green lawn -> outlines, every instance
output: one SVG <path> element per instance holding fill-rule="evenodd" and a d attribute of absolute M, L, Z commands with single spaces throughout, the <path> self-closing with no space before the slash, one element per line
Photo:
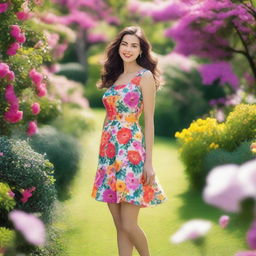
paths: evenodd
<path fill-rule="evenodd" d="M 203 203 L 200 193 L 189 191 L 187 182 L 183 171 L 183 167 L 178 157 L 177 146 L 167 138 L 164 139 L 155 137 L 155 144 L 153 152 L 153 165 L 160 182 L 168 197 L 168 201 L 154 208 L 145 208 L 140 210 L 139 221 L 140 225 L 145 232 L 147 236 L 152 256 L 195 256 L 200 254 L 197 248 L 190 242 L 186 242 L 179 245 L 174 245 L 169 242 L 169 237 L 186 221 L 195 218 L 202 218 L 212 220 L 215 224 L 208 234 L 206 242 L 207 247 L 206 252 L 202 255 L 213 256 L 232 256 L 235 252 L 247 247 L 244 241 L 244 233 L 247 226 L 236 218 L 231 218 L 230 226 L 226 230 L 222 230 L 217 224 L 221 211 Z M 70 256 L 118 256 L 115 228 L 109 211 L 106 203 L 97 201 L 90 196 L 95 175 L 97 164 L 99 144 L 105 111 L 100 109 L 93 109 L 96 119 L 96 129 L 85 135 L 82 142 L 84 146 L 83 158 L 80 170 L 73 184 L 72 191 L 72 198 L 64 203 L 64 208 L 66 213 L 61 224 L 65 230 L 65 237 Z M 134 248 L 134 256 L 139 255 Z"/>

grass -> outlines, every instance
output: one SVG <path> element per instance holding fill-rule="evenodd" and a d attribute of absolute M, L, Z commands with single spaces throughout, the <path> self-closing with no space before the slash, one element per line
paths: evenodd
<path fill-rule="evenodd" d="M 231 221 L 229 227 L 223 231 L 218 225 L 218 219 L 224 212 L 205 204 L 202 200 L 200 193 L 189 190 L 189 186 L 183 171 L 183 167 L 178 157 L 177 147 L 172 141 L 167 138 L 163 138 L 155 137 L 155 143 L 153 153 L 153 166 L 161 184 L 168 197 L 168 201 L 154 208 L 145 208 L 140 210 L 139 219 L 139 224 L 146 234 L 152 256 L 193 256 L 202 255 L 196 246 L 191 242 L 186 242 L 176 245 L 169 242 L 169 238 L 185 221 L 196 218 L 201 218 L 213 221 L 213 226 L 206 237 L 206 250 L 203 255 L 206 256 L 230 256 L 246 247 L 244 235 L 247 228 L 247 224 L 235 216 L 231 215 Z M 112 218 L 106 203 L 97 201 L 90 196 L 97 166 L 99 144 L 105 111 L 101 109 L 92 109 L 95 115 L 96 125 L 94 130 L 84 136 L 82 142 L 84 146 L 84 155 L 78 175 L 74 181 L 72 188 L 72 198 L 64 203 L 65 215 L 63 216 L 62 225 L 65 230 L 64 238 L 68 247 L 69 255 L 74 256 L 118 256 L 117 247 L 116 234 Z M 133 256 L 139 256 L 135 248 L 134 248 Z"/>

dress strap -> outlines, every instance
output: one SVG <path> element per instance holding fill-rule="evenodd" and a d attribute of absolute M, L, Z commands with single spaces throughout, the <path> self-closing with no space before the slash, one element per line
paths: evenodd
<path fill-rule="evenodd" d="M 138 72 L 137 76 L 143 76 L 141 75 L 149 69 L 144 68 Z"/>

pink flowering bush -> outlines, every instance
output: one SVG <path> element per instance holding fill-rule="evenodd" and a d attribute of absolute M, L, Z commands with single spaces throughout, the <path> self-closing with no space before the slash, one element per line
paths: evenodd
<path fill-rule="evenodd" d="M 45 105 L 50 104 L 49 109 L 56 110 L 56 102 L 42 99 L 48 97 L 48 85 L 47 76 L 43 74 L 40 67 L 45 61 L 49 62 L 51 59 L 45 36 L 40 32 L 34 31 L 30 25 L 30 18 L 34 15 L 31 9 L 40 4 L 35 1 L 16 1 L 7 1 L 0 5 L 0 21 L 1 25 L 0 36 L 0 57 L 1 55 L 0 67 L 0 135 L 6 135 L 10 136 L 14 131 L 24 132 L 28 136 L 33 136 L 37 131 L 37 127 L 39 123 L 40 113 L 44 115 L 44 121 L 54 113 L 56 117 L 60 111 L 46 112 Z M 37 103 L 32 108 L 32 101 Z"/>

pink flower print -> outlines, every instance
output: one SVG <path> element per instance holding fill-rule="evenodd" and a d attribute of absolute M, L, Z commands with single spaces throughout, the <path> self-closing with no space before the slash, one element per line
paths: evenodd
<path fill-rule="evenodd" d="M 40 112 L 40 104 L 37 102 L 36 102 L 31 105 L 31 109 L 33 114 L 36 115 Z"/>
<path fill-rule="evenodd" d="M 116 192 L 110 189 L 108 189 L 104 191 L 103 196 L 103 200 L 106 202 L 112 203 L 116 203 L 117 199 Z"/>
<path fill-rule="evenodd" d="M 137 106 L 139 99 L 139 94 L 136 92 L 129 92 L 125 95 L 124 100 L 125 104 L 131 107 L 133 107 Z"/>
<path fill-rule="evenodd" d="M 128 173 L 126 177 L 126 185 L 128 189 L 136 190 L 140 184 L 139 180 L 134 176 L 134 173 Z"/>
<path fill-rule="evenodd" d="M 24 203 L 28 201 L 28 197 L 29 199 L 32 195 L 31 191 L 32 192 L 37 188 L 33 187 L 30 189 L 25 189 L 22 194 L 23 197 L 21 199 L 22 202 Z"/>
<path fill-rule="evenodd" d="M 20 47 L 19 43 L 15 42 L 11 44 L 7 50 L 7 52 L 6 53 L 10 56 L 15 55 L 17 51 Z"/>
<path fill-rule="evenodd" d="M 142 147 L 140 142 L 135 140 L 132 144 L 135 149 L 139 151 L 140 151 Z"/>
<path fill-rule="evenodd" d="M 36 132 L 37 134 L 38 128 L 37 130 L 37 125 L 36 121 L 30 121 L 28 125 L 27 132 L 28 135 L 31 136 L 35 134 Z"/>
<path fill-rule="evenodd" d="M 0 14 L 6 12 L 8 8 L 8 3 L 0 3 Z"/>
<path fill-rule="evenodd" d="M 45 243 L 46 239 L 46 235 L 44 223 L 37 217 L 33 214 L 24 212 L 20 210 L 14 210 L 10 212 L 8 216 L 11 221 L 13 222 L 15 229 L 16 229 L 21 232 L 21 233 L 28 242 L 34 245 L 39 246 L 43 246 Z"/>
<path fill-rule="evenodd" d="M 20 34 L 21 32 L 21 27 L 20 29 L 19 25 L 12 25 L 11 28 L 10 35 L 16 39 Z"/>
<path fill-rule="evenodd" d="M 96 179 L 95 183 L 98 188 L 102 183 L 105 176 L 105 170 L 103 169 L 99 169 L 96 174 Z"/>
<path fill-rule="evenodd" d="M 120 150 L 118 155 L 121 155 L 119 156 L 123 155 L 124 151 L 122 149 Z"/>

